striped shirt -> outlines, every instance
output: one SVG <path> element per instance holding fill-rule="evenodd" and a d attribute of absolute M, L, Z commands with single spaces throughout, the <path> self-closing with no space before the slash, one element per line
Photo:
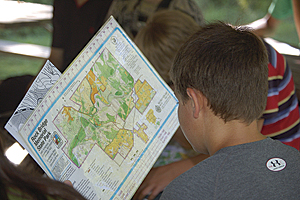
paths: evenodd
<path fill-rule="evenodd" d="M 282 142 L 299 150 L 300 144 L 300 127 L 299 110 L 298 101 L 297 97 L 295 93 L 295 88 L 293 79 L 292 74 L 284 57 L 280 54 L 273 48 L 269 44 L 265 43 L 268 51 L 269 58 L 269 62 L 268 66 L 269 70 L 268 78 L 269 86 L 267 104 L 266 108 L 262 117 L 264 121 L 263 127 L 261 132 L 265 135 L 274 139 L 280 140 Z"/>

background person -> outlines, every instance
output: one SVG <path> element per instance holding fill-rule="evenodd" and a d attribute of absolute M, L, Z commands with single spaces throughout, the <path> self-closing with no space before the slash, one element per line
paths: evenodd
<path fill-rule="evenodd" d="M 204 22 L 203 19 L 202 13 L 197 3 L 193 0 L 114 0 L 108 12 L 107 17 L 108 17 L 112 14 L 131 39 L 135 37 L 139 30 L 141 28 L 145 26 L 147 19 L 157 11 L 162 10 L 178 10 L 185 13 L 189 15 L 200 25 Z"/>
<path fill-rule="evenodd" d="M 62 73 L 78 54 L 94 35 L 103 24 L 108 10 L 111 4 L 112 0 L 54 0 L 53 7 L 53 29 L 52 44 L 51 51 L 49 59 Z"/>
<path fill-rule="evenodd" d="M 286 60 L 284 56 L 278 53 L 272 46 L 265 42 L 264 43 L 268 52 L 269 63 L 268 66 L 269 71 L 268 74 L 268 86 L 269 84 L 267 104 L 264 112 L 261 118 L 258 122 L 258 127 L 262 134 L 272 138 L 280 141 L 299 150 L 300 148 L 300 122 L 299 105 L 292 73 Z"/>
<path fill-rule="evenodd" d="M 300 0 L 272 0 L 272 2 L 269 7 L 268 10 L 267 14 L 262 18 L 255 21 L 249 24 L 249 26 L 255 29 L 255 31 L 259 36 L 263 37 L 272 35 L 274 33 L 281 21 L 286 19 L 291 16 L 293 16 L 295 24 L 296 29 L 298 34 L 298 38 L 300 38 Z"/>

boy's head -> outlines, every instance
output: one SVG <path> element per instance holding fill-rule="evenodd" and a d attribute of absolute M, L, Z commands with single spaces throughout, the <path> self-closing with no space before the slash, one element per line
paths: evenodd
<path fill-rule="evenodd" d="M 183 43 L 194 33 L 201 27 L 195 22 L 193 18 L 186 14 L 180 11 L 172 10 L 157 11 L 152 17 L 148 19 L 146 26 L 140 30 L 135 38 L 135 42 L 140 49 L 148 59 L 158 72 L 161 76 L 167 83 L 171 82 L 170 78 L 169 73 L 171 67 L 175 56 L 177 52 Z"/>
<path fill-rule="evenodd" d="M 187 88 L 192 88 L 201 92 L 207 99 L 208 105 L 214 114 L 225 121 L 238 120 L 249 124 L 260 117 L 266 106 L 268 86 L 268 59 L 266 50 L 262 41 L 255 35 L 244 27 L 234 27 L 220 22 L 218 23 L 208 24 L 192 36 L 179 50 L 170 73 L 177 93 L 180 99 L 184 102 L 188 99 Z"/>

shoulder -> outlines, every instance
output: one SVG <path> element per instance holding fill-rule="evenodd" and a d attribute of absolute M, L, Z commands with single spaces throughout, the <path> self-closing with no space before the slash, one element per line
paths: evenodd
<path fill-rule="evenodd" d="M 229 199 L 236 198 L 243 199 L 253 195 L 253 190 L 257 191 L 257 197 L 275 197 L 282 194 L 286 198 L 290 193 L 291 197 L 299 196 L 300 189 L 292 189 L 294 184 L 300 184 L 298 177 L 300 170 L 300 155 L 297 150 L 272 139 L 269 138 L 262 141 L 229 147 L 222 149 L 211 157 L 205 160 L 177 178 L 171 183 L 167 187 L 162 195 L 163 199 L 199 199 L 203 196 L 204 199 Z M 279 183 L 274 185 L 274 181 L 279 181 Z M 284 183 L 282 186 L 280 183 Z"/>
<path fill-rule="evenodd" d="M 218 172 L 222 168 L 222 164 L 226 159 L 227 155 L 226 154 L 215 155 L 201 162 L 189 170 L 182 174 L 174 180 L 167 186 L 162 195 L 161 199 L 210 199 L 214 196 L 214 192 L 217 186 L 217 182 Z"/>
<path fill-rule="evenodd" d="M 271 82 L 275 82 L 275 85 L 280 83 L 282 81 L 290 81 L 292 76 L 291 72 L 286 61 L 285 57 L 281 54 L 276 51 L 271 45 L 265 42 L 264 43 L 265 45 L 268 53 L 268 57 L 269 61 L 268 68 L 269 70 L 268 75 L 269 85 L 271 80 Z M 270 84 L 273 85 L 274 85 L 274 83 Z"/>
<path fill-rule="evenodd" d="M 284 56 L 279 53 L 268 43 L 264 41 L 264 44 L 267 50 L 269 62 L 269 69 L 271 68 L 275 70 L 284 69 L 285 69 L 286 63 L 284 57 Z"/>

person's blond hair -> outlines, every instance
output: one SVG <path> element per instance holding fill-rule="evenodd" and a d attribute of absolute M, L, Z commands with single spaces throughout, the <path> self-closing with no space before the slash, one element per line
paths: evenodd
<path fill-rule="evenodd" d="M 156 12 L 153 16 L 148 19 L 146 26 L 141 29 L 138 33 L 135 39 L 136 44 L 161 76 L 167 83 L 171 83 L 169 72 L 173 62 L 175 56 L 177 52 L 183 43 L 194 33 L 201 27 L 196 23 L 194 19 L 188 15 L 180 11 L 174 10 L 164 10 Z"/>

